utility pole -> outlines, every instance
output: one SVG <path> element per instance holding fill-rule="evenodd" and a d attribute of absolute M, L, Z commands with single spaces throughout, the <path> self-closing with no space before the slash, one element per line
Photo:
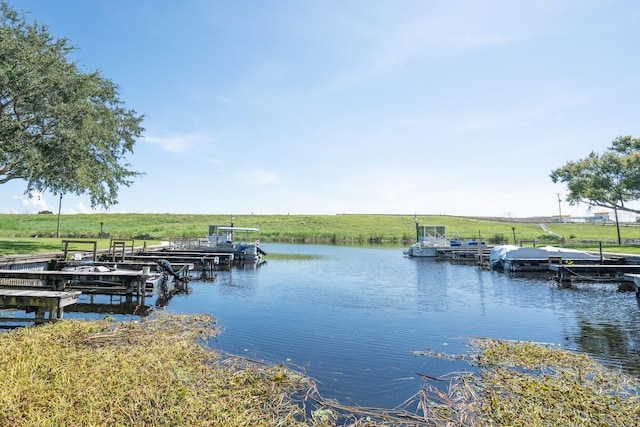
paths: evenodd
<path fill-rule="evenodd" d="M 59 205 L 57 223 L 57 227 L 56 238 L 59 238 L 60 236 L 60 220 L 61 210 L 62 196 L 63 198 L 62 192 L 59 197 Z"/>
<path fill-rule="evenodd" d="M 559 210 L 559 218 L 560 222 L 564 222 L 562 217 L 561 204 L 561 200 L 560 193 L 557 193 L 558 198 Z"/>

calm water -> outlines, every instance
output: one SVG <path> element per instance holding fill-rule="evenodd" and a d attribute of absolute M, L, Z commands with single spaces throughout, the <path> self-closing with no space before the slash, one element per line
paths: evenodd
<path fill-rule="evenodd" d="M 224 330 L 210 345 L 220 350 L 275 364 L 284 363 L 306 373 L 316 380 L 323 397 L 366 406 L 393 407 L 411 397 L 424 383 L 418 374 L 437 376 L 470 367 L 464 362 L 452 362 L 413 354 L 426 349 L 453 354 L 468 353 L 467 340 L 472 337 L 491 337 L 559 344 L 595 356 L 607 364 L 640 375 L 640 307 L 634 293 L 617 291 L 616 285 L 580 285 L 572 289 L 561 288 L 551 281 L 481 270 L 477 267 L 427 259 L 410 259 L 402 256 L 402 248 L 362 248 L 313 245 L 263 244 L 269 253 L 318 255 L 313 259 L 270 259 L 258 269 L 237 269 L 218 273 L 217 280 L 210 282 L 191 281 L 192 294 L 173 297 L 166 310 L 182 313 L 207 313 L 213 315 Z"/>

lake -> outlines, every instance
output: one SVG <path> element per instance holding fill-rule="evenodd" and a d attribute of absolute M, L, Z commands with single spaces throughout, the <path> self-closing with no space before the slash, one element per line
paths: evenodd
<path fill-rule="evenodd" d="M 403 257 L 401 247 L 358 247 L 319 245 L 266 244 L 262 247 L 269 253 L 308 255 L 304 257 L 273 257 L 260 267 L 219 271 L 215 281 L 190 281 L 191 294 L 174 296 L 165 310 L 180 313 L 206 313 L 215 317 L 223 330 L 210 344 L 215 349 L 274 364 L 282 363 L 315 378 L 322 396 L 347 404 L 390 408 L 399 405 L 421 389 L 424 382 L 420 374 L 436 377 L 456 371 L 473 369 L 467 363 L 417 355 L 427 351 L 461 354 L 469 352 L 468 340 L 476 336 L 550 343 L 588 354 L 611 366 L 640 376 L 640 306 L 633 292 L 619 292 L 615 284 L 578 284 L 571 288 L 565 288 L 546 278 L 513 275 L 445 261 Z"/>

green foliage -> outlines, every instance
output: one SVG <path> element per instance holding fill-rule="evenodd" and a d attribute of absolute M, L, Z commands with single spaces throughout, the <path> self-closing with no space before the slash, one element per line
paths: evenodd
<path fill-rule="evenodd" d="M 495 233 L 493 236 L 488 238 L 488 243 L 491 244 L 496 245 L 507 244 L 508 240 L 506 236 L 502 233 Z"/>
<path fill-rule="evenodd" d="M 26 180 L 26 192 L 50 190 L 54 194 L 89 194 L 92 207 L 100 206 L 107 207 L 117 202 L 117 191 L 120 185 L 129 186 L 140 173 L 133 171 L 125 161 L 126 154 L 133 152 L 134 140 L 142 134 L 142 117 L 124 107 L 118 96 L 118 88 L 113 82 L 100 76 L 99 72 L 83 73 L 67 57 L 74 49 L 65 38 L 56 39 L 49 34 L 46 26 L 28 23 L 25 18 L 2 1 L 0 5 L 1 16 L 0 23 L 0 184 L 16 179 Z"/>
<path fill-rule="evenodd" d="M 640 139 L 624 136 L 615 139 L 605 153 L 601 154 L 591 152 L 588 157 L 580 160 L 567 162 L 564 166 L 551 172 L 550 177 L 554 183 L 561 182 L 567 185 L 568 192 L 566 199 L 571 205 L 583 202 L 591 206 L 622 210 L 639 213 L 640 211 L 627 207 L 625 203 L 640 199 Z"/>
<path fill-rule="evenodd" d="M 562 244 L 564 243 L 565 239 L 561 236 L 553 234 L 541 234 L 543 235 L 539 235 L 536 239 L 539 244 L 555 245 Z"/>

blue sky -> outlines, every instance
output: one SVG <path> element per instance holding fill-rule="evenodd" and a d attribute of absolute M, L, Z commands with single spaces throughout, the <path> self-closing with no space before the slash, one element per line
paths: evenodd
<path fill-rule="evenodd" d="M 109 212 L 201 213 L 206 214 L 269 214 L 406 213 L 518 217 L 564 213 L 584 217 L 588 207 L 557 203 L 566 188 L 549 180 L 550 171 L 593 151 L 602 152 L 620 135 L 640 136 L 640 5 L 637 1 L 541 0 L 524 1 L 232 0 L 109 0 L 8 0 L 12 7 L 28 12 L 28 18 L 46 24 L 53 35 L 68 38 L 78 49 L 72 57 L 87 72 L 96 70 L 119 85 L 125 105 L 144 115 L 145 136 L 137 142 L 130 164 L 145 175 L 120 192 L 119 201 Z M 48 193 L 25 200 L 23 181 L 0 185 L 0 212 L 28 213 L 46 209 L 58 211 L 58 198 Z M 64 196 L 62 213 L 91 212 L 88 197 Z"/>

